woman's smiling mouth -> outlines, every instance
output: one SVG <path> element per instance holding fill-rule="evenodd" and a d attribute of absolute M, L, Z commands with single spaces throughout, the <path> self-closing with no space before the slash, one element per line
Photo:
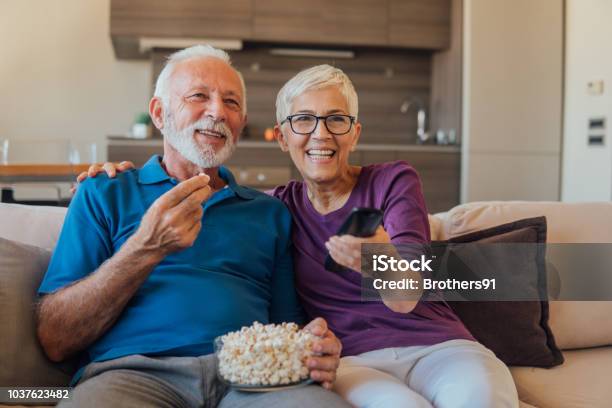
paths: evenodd
<path fill-rule="evenodd" d="M 306 153 L 310 160 L 314 162 L 325 162 L 330 161 L 333 156 L 337 153 L 333 150 L 329 149 L 310 149 L 306 151 Z"/>

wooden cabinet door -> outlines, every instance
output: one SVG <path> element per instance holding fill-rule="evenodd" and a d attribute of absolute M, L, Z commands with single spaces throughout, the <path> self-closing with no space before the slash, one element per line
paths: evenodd
<path fill-rule="evenodd" d="M 207 0 L 111 0 L 111 35 L 116 36 L 184 37 L 191 37 L 226 38 L 239 39 L 251 37 L 252 32 L 252 0 L 225 0 L 221 1 Z"/>
<path fill-rule="evenodd" d="M 428 212 L 431 213 L 446 211 L 459 204 L 460 188 L 460 153 L 412 152 L 402 152 L 398 151 L 395 158 L 397 160 L 403 160 L 409 163 L 419 174 Z"/>
<path fill-rule="evenodd" d="M 395 46 L 434 49 L 444 49 L 450 46 L 451 0 L 389 0 L 389 18 L 388 33 L 389 45 Z"/>
<path fill-rule="evenodd" d="M 254 39 L 282 42 L 330 44 L 367 45 L 387 45 L 387 0 L 337 0 L 332 2 L 325 0 L 255 0 L 253 35 Z"/>

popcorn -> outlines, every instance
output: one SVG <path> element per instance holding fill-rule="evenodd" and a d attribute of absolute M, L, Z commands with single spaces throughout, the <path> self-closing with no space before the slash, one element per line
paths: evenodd
<path fill-rule="evenodd" d="M 264 325 L 256 321 L 251 327 L 244 327 L 239 331 L 231 332 L 221 337 L 222 347 L 218 353 L 219 373 L 226 380 L 232 383 L 250 385 L 282 385 L 298 382 L 309 377 L 309 371 L 305 364 L 308 357 L 313 354 L 312 347 L 315 336 L 305 331 L 299 330 L 295 323 L 283 323 L 279 325 L 272 324 Z"/>

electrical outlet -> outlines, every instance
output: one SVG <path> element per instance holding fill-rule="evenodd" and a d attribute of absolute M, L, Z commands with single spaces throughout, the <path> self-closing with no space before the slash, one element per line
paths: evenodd
<path fill-rule="evenodd" d="M 590 118 L 589 121 L 589 129 L 592 130 L 596 129 L 599 130 L 605 130 L 605 118 L 601 117 L 603 118 Z"/>
<path fill-rule="evenodd" d="M 589 135 L 588 140 L 588 145 L 591 146 L 603 146 L 604 144 L 604 135 Z"/>
<path fill-rule="evenodd" d="M 604 146 L 606 129 L 606 117 L 593 117 L 588 119 L 588 138 L 587 142 L 589 146 Z"/>

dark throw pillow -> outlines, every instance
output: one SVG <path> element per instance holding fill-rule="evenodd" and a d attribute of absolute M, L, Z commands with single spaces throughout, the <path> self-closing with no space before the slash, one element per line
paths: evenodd
<path fill-rule="evenodd" d="M 498 358 L 508 365 L 543 367 L 552 367 L 563 363 L 564 359 L 562 353 L 556 345 L 553 334 L 549 326 L 549 306 L 547 300 L 530 300 L 528 301 L 456 301 L 448 303 L 476 339 L 496 354 Z M 455 237 L 446 241 L 431 244 L 454 243 L 546 243 L 546 217 L 528 218 Z M 545 254 L 541 251 L 534 262 L 536 264 L 516 273 L 523 274 L 538 274 L 538 276 L 518 276 L 517 279 L 531 280 L 546 279 Z"/>

